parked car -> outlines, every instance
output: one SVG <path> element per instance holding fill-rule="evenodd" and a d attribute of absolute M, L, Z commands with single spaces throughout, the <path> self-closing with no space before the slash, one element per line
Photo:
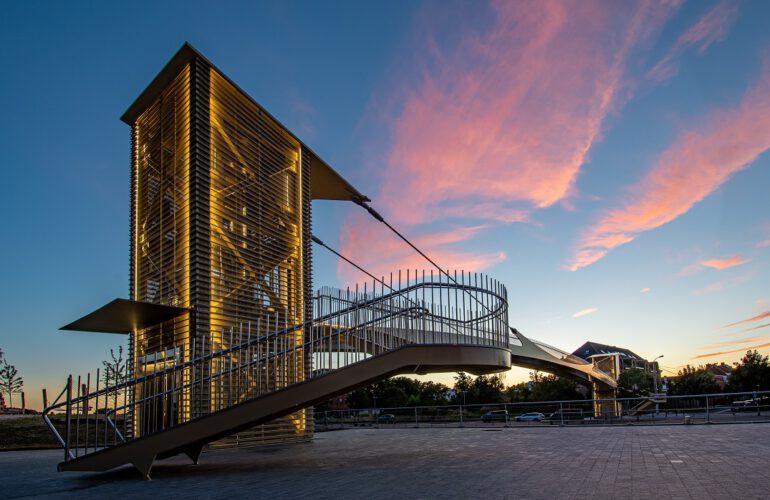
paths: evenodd
<path fill-rule="evenodd" d="M 508 414 L 507 410 L 495 410 L 484 413 L 481 417 L 482 422 L 487 423 L 498 421 L 503 422 L 507 422 Z"/>
<path fill-rule="evenodd" d="M 548 419 L 550 424 L 559 424 L 563 422 L 567 424 L 571 422 L 580 421 L 582 422 L 585 418 L 583 410 L 579 409 L 562 409 L 556 411 L 550 415 Z"/>
<path fill-rule="evenodd" d="M 527 413 L 515 416 L 515 420 L 520 422 L 531 421 L 542 421 L 546 418 L 544 414 L 536 412 L 530 412 L 532 413 Z"/>
<path fill-rule="evenodd" d="M 767 407 L 770 403 L 770 399 L 766 396 L 762 396 L 754 399 L 740 400 L 733 401 L 731 405 L 731 409 L 733 413 L 743 411 L 754 411 L 761 410 Z"/>
<path fill-rule="evenodd" d="M 395 423 L 395 415 L 393 414 L 382 414 L 377 417 L 377 423 L 380 424 L 391 424 Z"/>

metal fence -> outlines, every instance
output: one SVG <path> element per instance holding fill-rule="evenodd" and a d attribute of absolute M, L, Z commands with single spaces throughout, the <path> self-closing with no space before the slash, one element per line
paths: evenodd
<path fill-rule="evenodd" d="M 701 395 L 668 396 L 637 398 L 499 403 L 489 404 L 426 406 L 315 411 L 315 425 L 317 431 L 362 427 L 390 428 L 419 427 L 493 427 L 538 426 L 642 425 L 770 422 L 770 391 L 722 393 Z M 615 412 L 602 414 L 596 409 L 617 408 Z"/>

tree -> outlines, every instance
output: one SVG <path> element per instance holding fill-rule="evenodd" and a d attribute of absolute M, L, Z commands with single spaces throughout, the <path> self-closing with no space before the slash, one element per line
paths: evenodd
<path fill-rule="evenodd" d="M 505 390 L 508 400 L 511 402 L 522 402 L 530 400 L 530 398 L 532 391 L 532 382 L 523 382 L 516 384 L 509 387 Z"/>
<path fill-rule="evenodd" d="M 389 408 L 409 406 L 435 406 L 444 405 L 448 403 L 449 388 L 443 384 L 431 382 L 422 382 L 406 377 L 393 377 L 353 391 L 348 395 L 347 402 L 349 408 L 373 408 L 375 404 L 379 408 Z"/>
<path fill-rule="evenodd" d="M 740 362 L 736 363 L 729 381 L 730 390 L 738 392 L 770 389 L 770 363 L 767 356 L 763 356 L 756 350 L 749 350 Z"/>
<path fill-rule="evenodd" d="M 679 371 L 677 376 L 671 380 L 669 391 L 669 395 L 691 395 L 715 393 L 720 390 L 713 374 L 701 365 L 697 368 L 688 365 Z"/>
<path fill-rule="evenodd" d="M 421 384 L 419 399 L 419 404 L 422 406 L 438 406 L 447 405 L 449 398 L 450 388 L 443 384 L 429 381 Z"/>
<path fill-rule="evenodd" d="M 497 403 L 502 402 L 503 398 L 504 385 L 501 377 L 497 375 L 489 376 L 482 375 L 473 379 L 465 373 L 461 372 L 455 376 L 455 383 L 454 387 L 455 393 L 455 404 L 476 404 Z"/>
<path fill-rule="evenodd" d="M 11 365 L 5 359 L 1 368 L 0 369 L 0 386 L 1 390 L 9 395 L 9 407 L 13 407 L 13 393 L 21 393 L 23 389 L 23 379 L 18 375 L 18 371 L 15 366 Z"/>
<path fill-rule="evenodd" d="M 573 400 L 586 399 L 580 391 L 576 382 L 570 379 L 550 374 L 544 375 L 536 371 L 530 373 L 530 378 L 532 382 L 532 388 L 529 397 L 531 401 L 544 401 Z"/>
<path fill-rule="evenodd" d="M 457 393 L 461 393 L 462 392 L 466 393 L 470 391 L 472 386 L 473 381 L 471 377 L 467 374 L 463 372 L 460 372 L 454 377 L 455 381 L 454 388 Z"/>
<path fill-rule="evenodd" d="M 480 404 L 493 403 L 499 403 L 503 401 L 503 397 L 504 385 L 502 379 L 497 375 L 487 376 L 483 375 L 476 378 L 473 382 L 472 388 L 473 398 L 475 402 Z"/>
<path fill-rule="evenodd" d="M 117 357 L 113 349 L 110 349 L 110 353 L 111 359 L 103 361 L 104 371 L 102 376 L 105 388 L 111 385 L 117 385 L 122 383 L 126 380 L 127 374 L 126 370 L 127 366 L 123 358 L 123 347 L 119 345 Z"/>
<path fill-rule="evenodd" d="M 621 373 L 618 381 L 619 397 L 636 397 L 647 396 L 654 389 L 654 380 L 651 374 L 639 368 L 630 368 Z"/>
<path fill-rule="evenodd" d="M 4 410 L 6 405 L 4 399 L 2 391 L 0 389 L 0 410 Z M 4 355 L 4 354 L 1 347 L 0 350 L 0 370 L 2 370 L 2 363 Z"/>

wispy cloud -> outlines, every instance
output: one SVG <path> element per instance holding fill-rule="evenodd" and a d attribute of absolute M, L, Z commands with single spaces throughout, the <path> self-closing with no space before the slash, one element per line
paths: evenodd
<path fill-rule="evenodd" d="M 376 276 L 388 276 L 392 272 L 409 269 L 431 272 L 430 264 L 384 227 L 365 216 L 356 214 L 343 225 L 342 240 L 343 255 L 353 257 L 354 261 Z M 407 236 L 420 248 L 441 265 L 453 270 L 482 271 L 505 260 L 507 256 L 504 252 L 479 252 L 457 249 L 455 244 L 472 240 L 479 232 L 485 229 L 485 224 L 465 227 L 454 227 L 446 230 Z M 357 282 L 364 277 L 361 273 L 345 262 L 338 262 L 338 275 L 347 283 Z M 367 249 L 371 251 L 352 252 L 351 249 Z"/>
<path fill-rule="evenodd" d="M 740 352 L 765 348 L 770 347 L 770 343 L 764 343 L 758 345 L 730 350 L 709 353 L 696 356 L 690 359 L 700 359 L 713 357 Z"/>
<path fill-rule="evenodd" d="M 701 348 L 702 349 L 710 349 L 726 347 L 733 346 L 737 346 L 745 344 L 760 342 L 767 340 L 770 340 L 770 337 L 753 337 L 749 338 L 739 339 L 712 343 Z"/>
<path fill-rule="evenodd" d="M 721 328 L 728 328 L 754 322 L 759 321 L 770 318 L 770 310 L 762 313 L 755 316 L 725 325 Z"/>
<path fill-rule="evenodd" d="M 709 195 L 734 174 L 748 166 L 762 153 L 770 147 L 770 94 L 770 65 L 767 60 L 757 81 L 745 94 L 737 107 L 715 112 L 698 122 L 706 125 L 683 131 L 671 146 L 662 153 L 644 178 L 628 190 L 628 201 L 600 217 L 596 223 L 585 231 L 567 268 L 573 271 L 592 264 L 604 257 L 609 251 L 632 241 L 641 233 L 655 229 L 686 213 L 694 205 Z"/>
<path fill-rule="evenodd" d="M 742 330 L 741 329 L 740 333 L 745 333 L 751 331 L 753 331 L 765 328 L 770 327 L 770 323 L 764 323 L 766 324 L 762 324 Z"/>
<path fill-rule="evenodd" d="M 764 240 L 757 243 L 756 247 L 759 248 L 763 248 L 770 247 L 770 239 L 766 239 L 768 240 Z"/>
<path fill-rule="evenodd" d="M 680 57 L 689 49 L 695 49 L 700 56 L 714 43 L 723 40 L 726 36 L 738 13 L 738 9 L 735 3 L 726 1 L 716 5 L 702 16 L 699 20 L 677 39 L 669 51 L 648 71 L 647 78 L 652 80 L 659 81 L 669 79 L 678 73 Z"/>
<path fill-rule="evenodd" d="M 392 118 L 383 120 L 391 127 L 387 140 L 377 137 L 384 151 L 380 192 L 373 197 L 379 210 L 402 228 L 415 228 L 421 224 L 461 220 L 460 225 L 482 221 L 504 223 L 527 221 L 532 211 L 565 202 L 573 191 L 575 182 L 593 144 L 600 139 L 604 119 L 617 108 L 620 89 L 624 87 L 624 70 L 629 57 L 675 12 L 678 2 L 640 1 L 632 4 L 577 2 L 511 2 L 499 0 L 491 2 L 490 15 L 478 24 L 467 18 L 455 23 L 442 22 L 447 14 L 443 6 L 428 7 L 437 10 L 417 27 L 425 35 L 416 69 L 406 69 L 386 92 L 398 92 L 398 98 L 381 98 L 376 101 L 400 103 Z M 385 256 L 379 245 L 355 247 L 349 242 L 344 248 L 352 256 Z M 481 3 L 472 3 L 474 12 L 486 9 Z"/>
<path fill-rule="evenodd" d="M 640 290 L 641 293 L 648 293 L 652 290 L 648 287 L 645 287 Z"/>
<path fill-rule="evenodd" d="M 577 312 L 572 315 L 573 318 L 577 318 L 591 314 L 597 312 L 598 310 L 597 308 L 591 307 L 592 308 L 587 308 Z"/>
<path fill-rule="evenodd" d="M 706 267 L 712 268 L 718 270 L 722 270 L 738 266 L 747 263 L 751 261 L 751 259 L 745 258 L 739 255 L 735 255 L 727 258 L 719 259 L 712 259 L 708 260 L 700 261 L 699 265 Z"/>

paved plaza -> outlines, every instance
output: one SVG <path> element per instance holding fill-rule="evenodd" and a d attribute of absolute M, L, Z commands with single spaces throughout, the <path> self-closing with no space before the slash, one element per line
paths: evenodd
<path fill-rule="evenodd" d="M 292 497 L 301 498 L 649 498 L 770 498 L 770 424 L 724 425 L 520 428 L 384 429 L 363 429 L 318 433 L 313 443 L 279 447 L 208 451 L 202 456 L 200 465 L 194 467 L 181 457 L 159 462 L 152 471 L 153 481 L 143 481 L 131 467 L 103 474 L 55 472 L 62 453 L 58 451 L 0 452 L 0 490 L 4 499 L 30 496 L 94 498 L 130 498 L 151 496 L 155 498 L 247 497 L 264 498 Z"/>

